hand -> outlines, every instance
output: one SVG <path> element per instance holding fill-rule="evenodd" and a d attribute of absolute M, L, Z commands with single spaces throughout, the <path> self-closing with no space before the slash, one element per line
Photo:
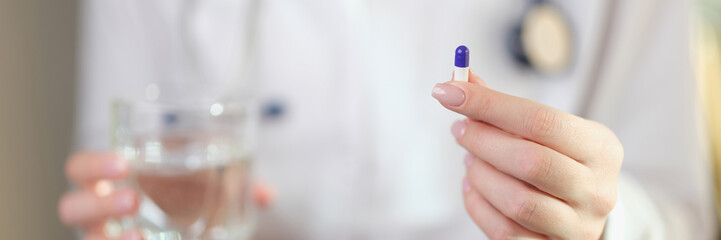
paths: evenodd
<path fill-rule="evenodd" d="M 545 239 L 599 239 L 602 234 L 607 216 L 615 205 L 617 190 L 617 181 L 623 157 L 623 149 L 615 135 L 605 126 L 526 99 L 512 96 L 490 89 L 479 77 L 471 72 L 468 82 L 453 81 L 436 85 L 432 93 L 444 107 L 469 117 L 453 124 L 452 131 L 459 144 L 469 152 L 466 158 L 467 174 L 463 181 L 463 193 L 467 211 L 478 226 L 492 239 L 504 239 L 522 237 Z"/>
<path fill-rule="evenodd" d="M 129 164 L 112 153 L 80 152 L 70 157 L 66 164 L 66 175 L 71 182 L 77 185 L 78 190 L 66 193 L 60 200 L 58 209 L 60 218 L 66 225 L 83 229 L 85 233 L 85 240 L 101 240 L 108 239 L 105 235 L 103 230 L 106 219 L 134 214 L 138 211 L 139 195 L 134 189 L 119 189 L 113 190 L 109 181 L 126 179 L 130 172 Z M 253 195 L 257 204 L 261 207 L 266 207 L 272 203 L 274 197 L 270 188 L 259 183 L 255 183 L 253 187 Z M 141 239 L 140 231 L 131 231 L 121 235 L 120 239 Z"/>

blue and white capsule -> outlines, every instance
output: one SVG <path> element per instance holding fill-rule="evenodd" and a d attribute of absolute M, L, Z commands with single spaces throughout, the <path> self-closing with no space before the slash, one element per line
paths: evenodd
<path fill-rule="evenodd" d="M 453 80 L 458 81 L 468 81 L 469 71 L 469 50 L 465 45 L 461 45 L 456 48 L 455 53 L 455 67 L 453 76 Z"/>

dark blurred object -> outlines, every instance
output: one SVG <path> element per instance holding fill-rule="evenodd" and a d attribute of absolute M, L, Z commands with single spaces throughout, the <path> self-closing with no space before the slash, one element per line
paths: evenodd
<path fill-rule="evenodd" d="M 286 105 L 283 100 L 275 99 L 264 101 L 261 107 L 262 107 L 262 119 L 267 122 L 274 121 L 279 121 L 284 115 L 286 111 Z"/>
<path fill-rule="evenodd" d="M 547 0 L 533 0 L 528 2 L 523 14 L 516 25 L 511 28 L 507 41 L 509 50 L 514 59 L 521 65 L 543 74 L 550 75 L 558 74 L 566 71 L 569 69 L 575 54 L 575 37 L 569 19 L 558 6 L 551 1 Z"/>
<path fill-rule="evenodd" d="M 72 0 L 51 1 L 33 0 L 1 0 L 0 5 L 0 239 L 75 239 L 73 231 L 62 226 L 58 220 L 56 207 L 59 195 L 68 188 L 63 175 L 64 160 L 72 146 L 72 120 L 74 113 L 74 90 L 75 84 L 77 23 L 78 3 Z"/>

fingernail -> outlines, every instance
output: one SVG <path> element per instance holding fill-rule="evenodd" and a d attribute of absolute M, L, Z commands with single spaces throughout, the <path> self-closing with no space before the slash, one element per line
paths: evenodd
<path fill-rule="evenodd" d="M 464 193 L 468 193 L 466 192 L 470 191 L 471 187 L 470 182 L 467 177 L 464 177 L 463 181 L 462 182 L 462 188 Z"/>
<path fill-rule="evenodd" d="M 473 157 L 469 152 L 464 158 L 464 163 L 466 167 L 469 167 L 472 162 L 473 158 Z"/>
<path fill-rule="evenodd" d="M 459 120 L 454 123 L 451 128 L 451 131 L 455 138 L 458 139 L 462 137 L 465 132 L 466 128 L 466 124 L 465 121 L 461 120 Z"/>
<path fill-rule="evenodd" d="M 127 171 L 128 167 L 129 167 L 127 162 L 116 157 L 112 157 L 114 158 L 107 160 L 105 166 L 105 170 L 106 176 L 110 177 L 117 176 L 121 175 L 123 172 Z"/>
<path fill-rule="evenodd" d="M 450 84 L 440 83 L 441 84 L 436 84 L 432 92 L 432 96 L 438 100 L 441 104 L 454 107 L 459 106 L 464 103 L 465 99 L 465 95 L 463 91 L 459 88 Z"/>
<path fill-rule="evenodd" d="M 115 201 L 114 199 L 116 210 L 119 212 L 129 212 L 133 209 L 135 205 L 135 201 L 134 196 L 130 193 L 126 192 L 116 196 Z"/>

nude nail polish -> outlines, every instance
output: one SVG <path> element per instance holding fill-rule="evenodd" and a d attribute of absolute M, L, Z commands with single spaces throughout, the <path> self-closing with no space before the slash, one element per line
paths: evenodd
<path fill-rule="evenodd" d="M 461 120 L 454 122 L 451 128 L 451 131 L 454 137 L 457 139 L 461 138 L 464 134 L 467 126 L 465 122 L 466 121 Z"/>
<path fill-rule="evenodd" d="M 436 84 L 432 92 L 432 96 L 438 100 L 441 104 L 453 107 L 461 106 L 465 101 L 465 93 L 459 88 L 450 84 L 442 83 L 440 84 Z"/>

